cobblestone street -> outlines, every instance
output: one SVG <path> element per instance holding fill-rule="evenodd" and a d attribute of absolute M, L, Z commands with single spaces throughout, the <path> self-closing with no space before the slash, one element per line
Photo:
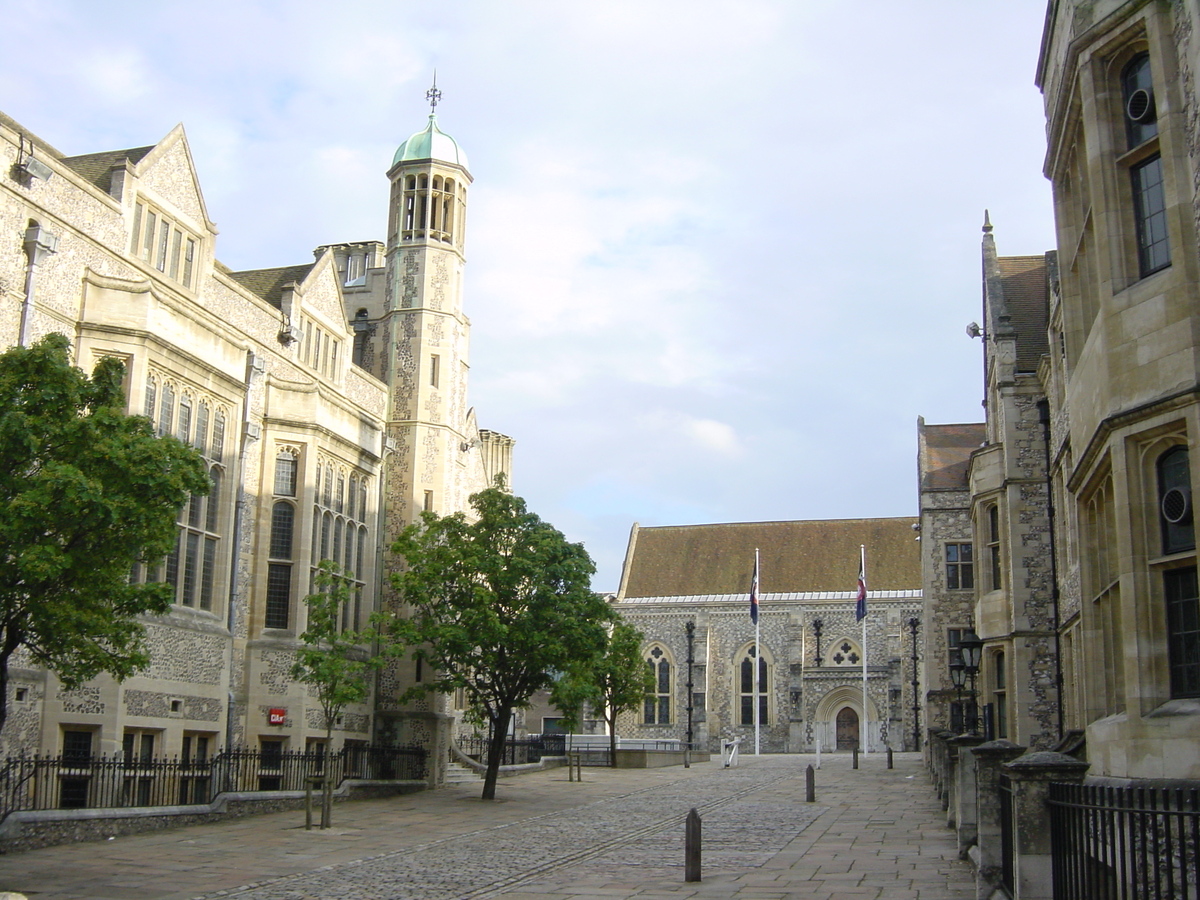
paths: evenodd
<path fill-rule="evenodd" d="M 826 757 L 817 777 L 817 804 L 804 803 L 804 769 L 813 757 L 785 756 L 744 757 L 739 768 L 723 769 L 718 762 L 656 770 L 584 770 L 584 784 L 568 783 L 565 768 L 502 780 L 495 803 L 480 802 L 477 783 L 392 799 L 338 805 L 334 830 L 304 832 L 301 813 L 289 813 L 0 857 L 0 889 L 23 891 L 31 900 L 183 900 L 225 898 L 240 900 L 443 900 L 494 897 L 522 900 L 695 897 L 948 900 L 975 896 L 971 868 L 955 857 L 952 838 L 917 755 L 897 755 L 897 769 L 887 771 L 883 755 L 863 756 L 861 770 L 851 771 L 849 757 Z M 683 818 L 695 806 L 704 820 L 703 882 L 683 882 Z"/>

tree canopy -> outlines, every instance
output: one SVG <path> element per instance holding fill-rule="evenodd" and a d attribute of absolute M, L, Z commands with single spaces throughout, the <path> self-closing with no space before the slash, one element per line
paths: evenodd
<path fill-rule="evenodd" d="M 600 712 L 607 724 L 610 737 L 610 764 L 616 766 L 617 719 L 622 712 L 639 708 L 643 703 L 647 694 L 653 691 L 653 679 L 640 650 L 644 637 L 636 627 L 624 621 L 617 621 L 612 628 L 602 653 L 567 670 L 555 685 L 550 699 L 564 714 L 564 723 L 572 729 L 577 728 L 583 704 L 587 703 Z"/>
<path fill-rule="evenodd" d="M 354 601 L 347 580 L 336 564 L 329 560 L 322 560 L 316 578 L 317 591 L 305 598 L 307 609 L 307 629 L 300 637 L 304 644 L 297 651 L 291 674 L 295 680 L 313 686 L 321 706 L 327 742 L 330 738 L 337 717 L 347 705 L 364 702 L 370 694 L 369 676 L 386 662 L 386 656 L 373 654 L 364 649 L 370 647 L 378 637 L 374 627 L 357 630 L 340 628 L 339 621 L 343 609 Z"/>
<path fill-rule="evenodd" d="M 5 721 L 9 658 L 24 647 L 34 663 L 48 667 L 70 688 L 105 671 L 122 679 L 148 663 L 140 614 L 165 612 L 171 603 L 172 587 L 162 583 L 131 584 L 128 577 L 134 561 L 155 562 L 166 556 L 176 543 L 176 515 L 190 494 L 207 494 L 210 484 L 201 455 L 174 438 L 156 436 L 147 418 L 126 415 L 122 383 L 126 372 L 121 361 L 109 357 L 99 361 L 91 378 L 70 363 L 68 340 L 53 333 L 29 348 L 14 347 L 0 355 L 0 729 Z"/>
<path fill-rule="evenodd" d="M 507 492 L 499 479 L 496 485 L 469 498 L 477 518 L 472 522 L 462 512 L 443 517 L 428 512 L 399 536 L 392 550 L 406 561 L 406 569 L 392 577 L 407 610 L 390 627 L 392 637 L 435 670 L 432 676 L 413 690 L 448 692 L 464 688 L 470 704 L 489 723 L 491 740 L 482 798 L 493 799 L 502 752 L 514 709 L 526 706 L 532 693 L 551 686 L 555 674 L 604 650 L 607 625 L 614 615 L 608 603 L 589 588 L 594 565 L 581 544 L 568 542 L 562 533 L 527 510 L 524 500 Z"/>

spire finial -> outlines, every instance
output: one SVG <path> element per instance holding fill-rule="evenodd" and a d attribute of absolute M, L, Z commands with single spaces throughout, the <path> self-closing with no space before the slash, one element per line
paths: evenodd
<path fill-rule="evenodd" d="M 436 107 L 442 96 L 442 92 L 437 88 L 436 81 L 436 68 L 433 74 L 433 80 L 432 87 L 426 93 L 426 99 L 431 103 L 431 115 L 436 114 Z"/>
<path fill-rule="evenodd" d="M 993 229 L 990 219 L 989 211 L 985 208 L 985 217 L 982 231 L 986 234 L 990 234 Z"/>

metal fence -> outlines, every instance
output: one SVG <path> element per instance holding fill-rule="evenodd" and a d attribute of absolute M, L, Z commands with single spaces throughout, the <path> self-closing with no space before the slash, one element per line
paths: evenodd
<path fill-rule="evenodd" d="M 1004 775 L 1000 775 L 997 783 L 999 804 L 1001 867 L 1001 884 L 1011 898 L 1015 893 L 1014 865 L 1015 857 L 1015 823 L 1013 813 L 1013 792 L 1010 778 Z"/>
<path fill-rule="evenodd" d="M 239 791 L 294 791 L 304 789 L 311 777 L 329 776 L 336 785 L 347 779 L 380 780 L 420 780 L 426 776 L 426 751 L 419 747 L 381 747 L 359 746 L 332 753 L 232 748 L 201 760 L 173 758 L 145 759 L 131 755 L 98 756 L 10 757 L 0 760 L 0 821 L 13 811 L 33 810 L 163 806 L 208 804 L 221 793 Z"/>
<path fill-rule="evenodd" d="M 1060 900 L 1196 900 L 1200 897 L 1197 879 L 1200 853 L 1200 789 L 1127 788 L 1086 785 L 1051 784 L 1050 789 L 1051 826 L 1055 899 Z"/>
<path fill-rule="evenodd" d="M 565 735 L 543 735 L 520 739 L 508 738 L 505 743 L 501 765 L 515 765 L 540 762 L 543 756 L 562 756 L 566 755 L 565 744 Z M 487 764 L 490 753 L 490 743 L 487 737 L 479 736 L 470 736 L 457 740 L 459 748 L 464 754 L 481 763 Z"/>

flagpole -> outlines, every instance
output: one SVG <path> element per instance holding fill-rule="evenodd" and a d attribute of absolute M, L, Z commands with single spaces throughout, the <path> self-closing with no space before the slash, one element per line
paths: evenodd
<path fill-rule="evenodd" d="M 865 743 L 867 752 L 872 752 L 867 683 L 867 618 L 865 613 L 861 619 L 862 631 L 862 685 L 863 709 L 865 728 Z M 864 586 L 866 585 L 865 544 L 860 546 L 860 569 L 862 573 Z"/>
<path fill-rule="evenodd" d="M 754 669 L 752 678 L 754 687 L 754 716 L 755 738 L 755 756 L 760 755 L 760 675 L 762 667 L 761 658 L 760 633 L 760 627 L 761 609 L 760 615 L 755 617 L 755 648 Z M 759 587 L 760 574 L 759 569 L 759 551 L 756 547 L 755 554 L 755 566 L 756 594 Z"/>

